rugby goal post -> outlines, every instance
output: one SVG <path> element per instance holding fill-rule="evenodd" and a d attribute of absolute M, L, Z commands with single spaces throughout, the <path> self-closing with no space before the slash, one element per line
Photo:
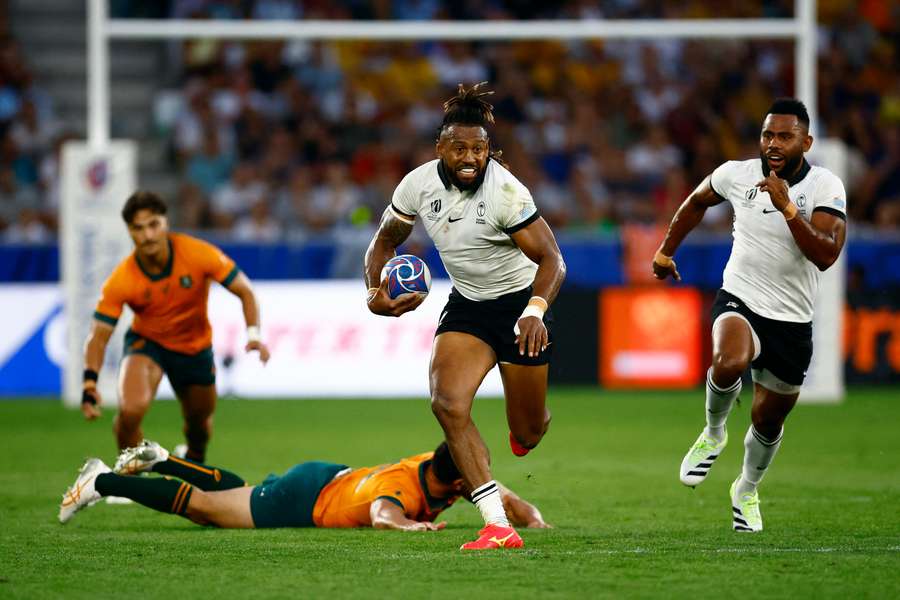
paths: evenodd
<path fill-rule="evenodd" d="M 229 21 L 109 19 L 107 0 L 88 0 L 88 143 L 82 146 L 88 163 L 96 157 L 116 157 L 126 171 L 109 189 L 117 191 L 113 200 L 102 204 L 107 210 L 117 212 L 129 192 L 135 188 L 137 163 L 133 148 L 120 154 L 110 137 L 110 98 L 109 44 L 113 40 L 166 40 L 192 38 L 341 40 L 363 39 L 393 41 L 430 40 L 546 40 L 615 39 L 649 40 L 658 39 L 792 39 L 795 43 L 796 96 L 806 102 L 814 127 L 817 118 L 816 73 L 816 0 L 795 0 L 794 19 L 628 20 L 556 20 L 465 22 L 441 21 L 330 21 L 316 20 L 294 21 Z M 840 367 L 840 306 L 843 296 L 843 278 L 839 275 L 840 265 L 823 277 L 819 303 L 826 299 L 837 306 L 827 320 L 817 319 L 817 351 L 815 359 L 824 367 L 811 369 L 806 399 L 839 400 L 843 394 L 842 371 Z M 70 354 L 66 363 L 64 397 L 67 404 L 77 405 L 80 393 L 81 352 L 71 352 L 83 343 L 90 312 L 70 299 L 96 297 L 98 292 L 96 280 L 84 277 L 83 264 L 63 257 L 63 275 Z M 78 236 L 85 213 L 76 209 L 63 209 L 62 214 L 62 236 Z M 105 242 L 96 238 L 93 250 L 96 256 Z M 827 163 L 839 175 L 844 170 Z M 101 252 L 112 256 L 111 246 Z M 120 258 L 128 251 L 126 246 L 116 258 Z M 63 157 L 78 156 L 74 151 Z M 827 380 L 817 378 L 827 373 Z M 68 172 L 77 172 L 71 165 Z"/>

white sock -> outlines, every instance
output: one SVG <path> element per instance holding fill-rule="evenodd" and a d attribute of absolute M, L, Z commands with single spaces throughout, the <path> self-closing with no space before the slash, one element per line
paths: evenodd
<path fill-rule="evenodd" d="M 725 436 L 725 423 L 735 400 L 739 396 L 742 385 L 741 377 L 736 382 L 727 388 L 723 389 L 717 386 L 712 379 L 712 367 L 707 371 L 706 384 L 706 414 L 707 426 L 704 433 L 718 441 L 722 441 Z"/>
<path fill-rule="evenodd" d="M 477 506 L 481 513 L 486 525 L 493 524 L 509 527 L 509 522 L 505 512 L 497 483 L 493 479 L 479 487 L 471 493 L 471 498 L 474 504 Z"/>
<path fill-rule="evenodd" d="M 736 488 L 736 493 L 741 494 L 755 492 L 780 446 L 783 435 L 783 429 L 774 440 L 769 440 L 756 431 L 754 427 L 751 425 L 744 439 L 745 452 L 741 477 Z"/>

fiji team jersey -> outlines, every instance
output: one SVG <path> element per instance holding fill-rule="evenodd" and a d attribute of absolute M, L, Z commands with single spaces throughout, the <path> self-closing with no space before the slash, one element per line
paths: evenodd
<path fill-rule="evenodd" d="M 406 219 L 419 217 L 436 247 L 455 288 L 466 298 L 476 301 L 490 300 L 506 294 L 524 289 L 533 283 L 537 267 L 516 245 L 510 235 L 538 219 L 536 206 L 528 189 L 495 160 L 488 160 L 482 183 L 473 191 L 459 191 L 444 171 L 441 161 L 436 159 L 417 168 L 405 176 L 394 192 L 391 207 L 396 216 Z"/>
<path fill-rule="evenodd" d="M 453 504 L 457 497 L 446 499 L 435 499 L 428 494 L 425 482 L 425 469 L 433 455 L 433 451 L 405 458 L 397 463 L 356 469 L 337 477 L 321 490 L 313 510 L 313 520 L 316 527 L 333 528 L 371 527 L 370 504 L 381 497 L 401 506 L 407 518 L 418 521 L 433 521 L 438 514 Z"/>
<path fill-rule="evenodd" d="M 131 328 L 134 332 L 172 351 L 188 354 L 195 354 L 209 347 L 212 341 L 212 332 L 207 316 L 207 302 L 210 280 L 216 280 L 227 287 L 239 272 L 234 262 L 216 247 L 204 241 L 183 234 L 171 233 L 169 237 L 170 258 L 166 267 L 158 274 L 147 274 L 135 253 L 123 260 L 104 283 L 94 316 L 98 320 L 115 325 L 126 303 L 135 314 Z"/>
<path fill-rule="evenodd" d="M 718 167 L 712 174 L 710 182 L 713 190 L 732 204 L 734 211 L 733 248 L 723 275 L 723 289 L 739 298 L 755 313 L 774 320 L 805 323 L 812 320 L 820 272 L 815 265 L 806 258 L 796 243 L 783 216 L 773 206 L 768 193 L 759 191 L 755 184 L 765 177 L 760 158 L 743 161 L 729 161 Z M 797 218 L 810 220 L 814 211 L 825 211 L 846 219 L 846 194 L 841 180 L 826 168 L 810 165 L 804 161 L 802 170 L 789 182 L 789 196 L 798 209 Z"/>

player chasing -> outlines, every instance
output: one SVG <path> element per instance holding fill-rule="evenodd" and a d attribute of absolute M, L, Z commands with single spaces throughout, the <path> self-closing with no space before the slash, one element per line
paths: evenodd
<path fill-rule="evenodd" d="M 803 156 L 812 146 L 807 109 L 798 99 L 779 99 L 771 106 L 763 124 L 760 139 L 760 160 L 728 161 L 713 171 L 689 196 L 676 213 L 651 266 L 656 277 L 680 279 L 673 257 L 681 241 L 702 219 L 707 208 L 728 200 L 734 208 L 733 247 L 712 311 L 713 359 L 707 374 L 706 397 L 706 427 L 684 458 L 680 471 L 681 482 L 692 487 L 702 483 L 728 442 L 726 419 L 741 390 L 741 376 L 750 365 L 754 387 L 751 424 L 744 440 L 745 451 L 742 472 L 731 486 L 734 531 L 754 532 L 763 530 L 757 488 L 781 444 L 784 421 L 796 403 L 812 354 L 812 319 L 820 271 L 824 271 L 836 261 L 844 244 L 846 231 L 846 194 L 841 180 L 825 168 L 809 165 Z"/>
<path fill-rule="evenodd" d="M 133 323 L 125 335 L 124 357 L 119 372 L 118 388 L 119 404 L 114 423 L 114 430 L 119 450 L 135 446 L 143 439 L 141 423 L 155 395 L 163 374 L 167 375 L 182 406 L 188 458 L 203 462 L 211 433 L 213 412 L 216 404 L 215 369 L 211 345 L 212 333 L 207 316 L 207 303 L 210 281 L 217 281 L 241 300 L 248 338 L 245 350 L 258 352 L 263 364 L 269 359 L 269 351 L 260 338 L 258 304 L 249 280 L 228 257 L 213 245 L 190 236 L 169 232 L 166 203 L 154 192 L 138 191 L 128 198 L 121 213 L 135 246 L 134 252 L 119 264 L 103 285 L 85 348 L 84 386 L 81 407 L 85 417 L 90 421 L 99 417 L 102 400 L 97 387 L 98 372 L 103 362 L 106 347 L 125 304 L 135 313 Z"/>
<path fill-rule="evenodd" d="M 435 451 L 414 455 L 396 463 L 353 469 L 340 464 L 315 461 L 295 465 L 280 477 L 271 475 L 260 485 L 249 487 L 241 477 L 227 470 L 173 457 L 155 442 L 144 441 L 141 445 L 121 452 L 113 471 L 97 458 L 89 459 L 82 468 L 74 484 L 64 493 L 59 514 L 60 523 L 66 523 L 80 510 L 109 495 L 125 497 L 160 512 L 176 514 L 199 524 L 228 528 L 317 527 L 332 528 L 367 527 L 413 531 L 436 531 L 444 528 L 445 522 L 434 522 L 438 515 L 453 504 L 463 492 L 464 484 L 445 443 L 440 444 Z M 514 523 L 525 527 L 548 528 L 539 510 L 500 485 L 503 504 Z M 147 471 L 166 476 L 157 478 L 136 476 Z"/>
<path fill-rule="evenodd" d="M 462 550 L 522 547 L 523 541 L 510 524 L 500 485 L 492 479 L 488 450 L 470 415 L 474 396 L 486 374 L 498 363 L 503 382 L 512 451 L 521 457 L 540 442 L 550 423 L 550 413 L 545 406 L 552 337 L 549 328 L 552 319 L 549 309 L 565 276 L 565 264 L 550 228 L 538 214 L 530 192 L 498 161 L 499 153 L 492 153 L 487 128 L 493 121 L 492 107 L 484 98 L 491 94 L 479 84 L 467 89 L 460 84 L 458 94 L 444 103 L 444 114 L 436 145 L 437 158 L 411 171 L 399 184 L 366 253 L 365 270 L 368 309 L 378 315 L 397 316 L 414 309 L 424 300 L 420 294 L 405 294 L 391 300 L 387 291 L 387 279 L 379 284 L 380 270 L 407 238 L 419 218 L 437 248 L 454 286 L 438 324 L 432 350 L 430 377 L 432 409 L 444 431 L 449 448 L 485 524 L 477 539 L 462 546 Z"/>

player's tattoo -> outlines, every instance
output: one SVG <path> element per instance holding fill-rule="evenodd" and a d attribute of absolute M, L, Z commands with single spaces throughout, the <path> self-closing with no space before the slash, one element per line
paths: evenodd
<path fill-rule="evenodd" d="M 394 256 L 395 249 L 407 239 L 413 228 L 412 224 L 404 222 L 393 215 L 390 206 L 384 212 L 377 232 L 367 250 L 365 259 L 364 274 L 367 287 L 377 287 L 381 268 L 387 260 Z"/>
<path fill-rule="evenodd" d="M 413 229 L 413 225 L 400 220 L 394 216 L 389 206 L 383 214 L 378 233 L 378 237 L 386 244 L 395 248 L 404 242 L 408 237 Z"/>

